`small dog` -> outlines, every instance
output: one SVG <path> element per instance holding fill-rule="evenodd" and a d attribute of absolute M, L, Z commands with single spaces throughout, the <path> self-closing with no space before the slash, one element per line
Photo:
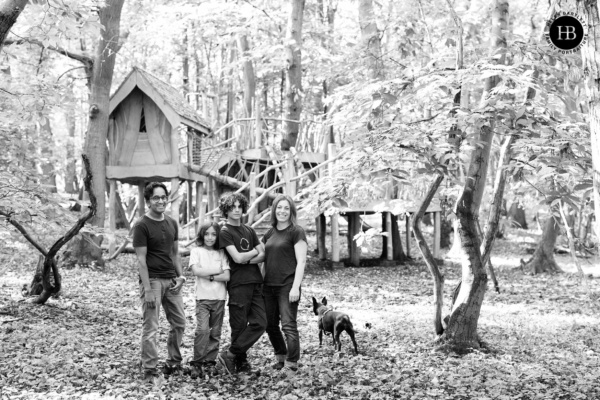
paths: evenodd
<path fill-rule="evenodd" d="M 350 318 L 346 313 L 335 311 L 334 312 L 332 307 L 327 307 L 327 301 L 325 297 L 319 302 L 312 296 L 314 314 L 318 316 L 319 338 L 319 344 L 322 345 L 323 332 L 332 334 L 334 347 L 339 351 L 341 350 L 340 334 L 344 331 L 350 336 L 354 346 L 355 354 L 358 354 L 357 344 L 355 338 L 355 333 Z"/>

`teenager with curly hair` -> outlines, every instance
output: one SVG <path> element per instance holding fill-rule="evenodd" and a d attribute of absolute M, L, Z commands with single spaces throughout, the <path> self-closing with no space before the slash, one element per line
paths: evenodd
<path fill-rule="evenodd" d="M 264 252 L 263 247 L 254 230 L 250 226 L 243 224 L 241 220 L 248 207 L 248 201 L 242 194 L 232 193 L 226 193 L 221 196 L 219 208 L 223 216 L 227 218 L 227 222 L 222 228 L 219 235 L 219 248 L 224 249 L 229 261 L 230 269 L 230 279 L 228 283 L 229 301 L 229 319 L 231 330 L 231 344 L 228 350 L 221 352 L 218 357 L 219 362 L 230 375 L 236 372 L 251 373 L 251 368 L 247 358 L 247 352 L 262 335 L 265 331 L 267 323 L 264 301 L 262 294 L 263 277 L 258 264 L 264 260 Z"/>

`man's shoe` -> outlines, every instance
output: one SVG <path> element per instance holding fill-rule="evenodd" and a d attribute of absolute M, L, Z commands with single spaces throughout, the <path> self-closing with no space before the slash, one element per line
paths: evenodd
<path fill-rule="evenodd" d="M 233 375 L 236 371 L 235 364 L 235 356 L 228 352 L 228 351 L 224 351 L 220 353 L 219 352 L 217 359 L 219 363 L 225 370 L 229 375 Z"/>
<path fill-rule="evenodd" d="M 161 377 L 158 371 L 145 371 L 144 374 L 142 381 L 145 384 L 149 384 L 156 385 L 161 379 Z"/>
<path fill-rule="evenodd" d="M 200 377 L 203 377 L 204 373 L 203 368 L 199 365 L 193 364 L 191 368 L 191 374 L 190 374 L 192 379 L 196 379 Z"/>

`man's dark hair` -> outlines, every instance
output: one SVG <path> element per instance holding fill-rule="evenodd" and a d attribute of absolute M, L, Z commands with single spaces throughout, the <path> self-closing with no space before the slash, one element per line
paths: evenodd
<path fill-rule="evenodd" d="M 248 201 L 244 195 L 237 193 L 228 192 L 223 194 L 220 198 L 219 208 L 221 212 L 223 217 L 228 217 L 228 213 L 233 207 L 236 201 L 238 201 L 243 213 L 246 214 L 248 207 Z"/>
<path fill-rule="evenodd" d="M 166 186 L 161 182 L 150 182 L 145 186 L 144 193 L 144 197 L 146 201 L 150 201 L 150 199 L 153 195 L 154 189 L 157 187 L 163 188 L 165 192 L 167 197 L 169 196 L 169 191 L 168 191 Z"/>

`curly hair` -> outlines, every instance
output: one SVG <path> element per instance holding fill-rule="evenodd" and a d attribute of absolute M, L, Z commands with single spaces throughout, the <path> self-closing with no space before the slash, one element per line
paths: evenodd
<path fill-rule="evenodd" d="M 236 201 L 238 201 L 243 213 L 246 214 L 248 207 L 248 201 L 246 197 L 239 193 L 228 192 L 221 195 L 219 203 L 219 208 L 223 217 L 228 217 L 228 212 L 231 211 Z"/>
<path fill-rule="evenodd" d="M 219 224 L 215 222 L 208 222 L 201 225 L 201 226 L 197 234 L 196 239 L 196 243 L 200 246 L 204 246 L 204 237 L 208 229 L 212 227 L 215 230 L 217 238 L 213 246 L 214 249 L 219 249 L 219 239 L 218 241 L 220 230 L 221 228 Z"/>
<path fill-rule="evenodd" d="M 151 182 L 147 184 L 146 185 L 144 189 L 144 197 L 146 201 L 150 201 L 150 199 L 153 195 L 154 191 L 154 189 L 158 187 L 163 188 L 165 192 L 167 197 L 169 197 L 169 190 L 168 192 L 166 185 L 161 182 Z"/>
<path fill-rule="evenodd" d="M 294 200 L 290 196 L 283 194 L 279 194 L 275 199 L 272 204 L 271 209 L 271 223 L 273 227 L 277 227 L 276 209 L 279 203 L 284 200 L 288 202 L 290 209 L 290 214 L 289 221 L 292 226 L 297 226 L 297 211 L 296 206 Z"/>

